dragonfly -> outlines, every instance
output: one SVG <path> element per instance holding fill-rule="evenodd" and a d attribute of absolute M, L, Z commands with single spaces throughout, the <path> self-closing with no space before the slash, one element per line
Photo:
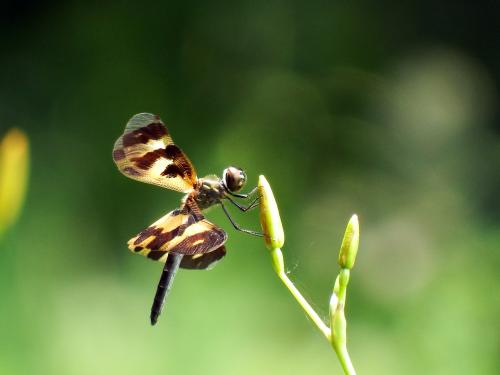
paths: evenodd
<path fill-rule="evenodd" d="M 210 269 L 226 255 L 225 243 L 227 239 L 227 233 L 204 217 L 202 211 L 219 204 L 234 228 L 239 231 L 256 236 L 263 236 L 262 233 L 240 227 L 232 218 L 223 201 L 229 202 L 243 212 L 253 209 L 259 205 L 259 196 L 255 197 L 246 207 L 235 199 L 251 199 L 255 194 L 257 187 L 245 194 L 239 193 L 246 183 L 246 173 L 240 168 L 232 166 L 225 168 L 221 177 L 214 175 L 198 178 L 195 169 L 187 156 L 173 141 L 167 128 L 158 115 L 147 113 L 141 113 L 133 116 L 126 125 L 124 132 L 115 142 L 113 150 L 113 159 L 120 172 L 132 179 L 180 192 L 185 194 L 180 207 L 168 213 L 128 241 L 128 246 L 131 251 L 153 260 L 165 263 L 157 288 L 151 310 L 150 318 L 152 326 L 156 324 L 160 315 L 178 269 Z"/>

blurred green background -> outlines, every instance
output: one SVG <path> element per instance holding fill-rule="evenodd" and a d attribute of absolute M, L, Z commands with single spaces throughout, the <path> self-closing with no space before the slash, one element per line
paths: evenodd
<path fill-rule="evenodd" d="M 324 318 L 337 269 L 336 259 L 344 228 L 352 212 L 360 215 L 361 244 L 348 293 L 349 349 L 358 374 L 500 374 L 500 202 L 500 116 L 498 102 L 500 77 L 499 10 L 495 2 L 286 1 L 140 2 L 6 1 L 0 16 L 0 137 L 12 126 L 25 130 L 31 142 L 31 180 L 20 221 L 0 239 L 0 374 L 341 374 L 334 352 L 277 279 L 262 241 L 234 231 L 219 208 L 206 215 L 229 232 L 228 255 L 213 271 L 180 271 L 158 326 L 149 326 L 149 310 L 162 265 L 129 253 L 125 241 L 179 204 L 180 194 L 130 180 L 118 173 L 111 157 L 112 145 L 133 113 L 158 113 L 201 174 L 218 173 L 231 163 L 245 168 L 253 186 L 259 174 L 267 175 L 279 203 L 286 233 L 285 258 L 291 277 Z M 259 229 L 258 213 L 233 213 L 242 226 Z"/>

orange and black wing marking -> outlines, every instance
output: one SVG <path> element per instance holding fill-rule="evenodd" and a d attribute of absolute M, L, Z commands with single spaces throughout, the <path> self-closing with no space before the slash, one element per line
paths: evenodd
<path fill-rule="evenodd" d="M 170 252 L 184 255 L 181 267 L 186 268 L 199 269 L 206 268 L 224 256 L 225 252 L 224 244 L 227 239 L 227 235 L 224 231 L 205 219 L 194 202 L 188 198 L 182 209 L 174 210 L 163 217 L 144 230 L 128 242 L 129 249 L 157 261 L 165 262 Z"/>
<path fill-rule="evenodd" d="M 119 137 L 114 146 L 113 153 L 113 158 L 120 171 L 125 175 L 136 180 L 161 186 L 170 189 L 182 192 L 190 192 L 196 184 L 197 180 L 196 172 L 189 159 L 178 146 L 174 144 L 166 127 L 158 116 L 147 113 L 142 113 L 133 116 L 127 124 L 123 135 Z"/>
<path fill-rule="evenodd" d="M 225 246 L 222 246 L 208 253 L 201 254 L 197 254 L 189 256 L 185 255 L 181 260 L 180 267 L 186 269 L 209 269 L 213 267 L 217 262 L 225 256 L 226 252 Z"/>

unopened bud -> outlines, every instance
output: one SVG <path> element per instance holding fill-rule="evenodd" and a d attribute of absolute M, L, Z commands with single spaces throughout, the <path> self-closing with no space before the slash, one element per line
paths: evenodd
<path fill-rule="evenodd" d="M 260 220 L 266 245 L 270 250 L 274 249 L 278 249 L 282 247 L 284 243 L 284 232 L 277 205 L 270 186 L 265 177 L 262 174 L 259 178 L 258 188 L 260 200 Z"/>
<path fill-rule="evenodd" d="M 350 220 L 347 226 L 344 236 L 339 254 L 338 263 L 342 268 L 351 269 L 354 265 L 359 244 L 359 224 L 357 215 L 353 215 Z"/>

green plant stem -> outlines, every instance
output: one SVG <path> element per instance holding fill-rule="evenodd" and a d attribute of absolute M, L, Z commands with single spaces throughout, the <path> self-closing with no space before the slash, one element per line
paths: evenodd
<path fill-rule="evenodd" d="M 345 316 L 345 304 L 347 293 L 347 287 L 350 276 L 350 269 L 341 268 L 341 270 L 336 280 L 333 294 L 337 296 L 338 300 L 334 306 L 330 305 L 331 327 L 331 343 L 340 361 L 346 375 L 356 375 L 356 372 L 350 358 L 347 348 L 347 338 L 346 334 L 347 322 Z"/>
<path fill-rule="evenodd" d="M 281 266 L 276 266 L 276 264 L 283 264 L 283 259 L 282 254 L 280 249 L 272 249 L 272 255 L 275 266 L 275 270 L 280 279 L 285 285 L 306 313 L 326 338 L 329 342 L 331 339 L 331 330 L 323 321 L 306 300 L 288 277 Z"/>
<path fill-rule="evenodd" d="M 346 375 L 356 375 L 356 372 L 351 361 L 349 354 L 345 345 L 343 345 L 340 347 L 336 348 L 334 344 L 334 348 L 343 369 Z"/>
<path fill-rule="evenodd" d="M 342 269 L 336 281 L 334 291 L 330 300 L 331 318 L 331 329 L 327 326 L 315 311 L 309 304 L 285 273 L 283 254 L 279 248 L 271 249 L 271 255 L 273 267 L 277 275 L 309 317 L 326 338 L 331 344 L 338 357 L 345 374 L 348 375 L 357 375 L 350 358 L 346 344 L 346 322 L 344 310 L 348 282 L 350 273 L 348 269 Z"/>

